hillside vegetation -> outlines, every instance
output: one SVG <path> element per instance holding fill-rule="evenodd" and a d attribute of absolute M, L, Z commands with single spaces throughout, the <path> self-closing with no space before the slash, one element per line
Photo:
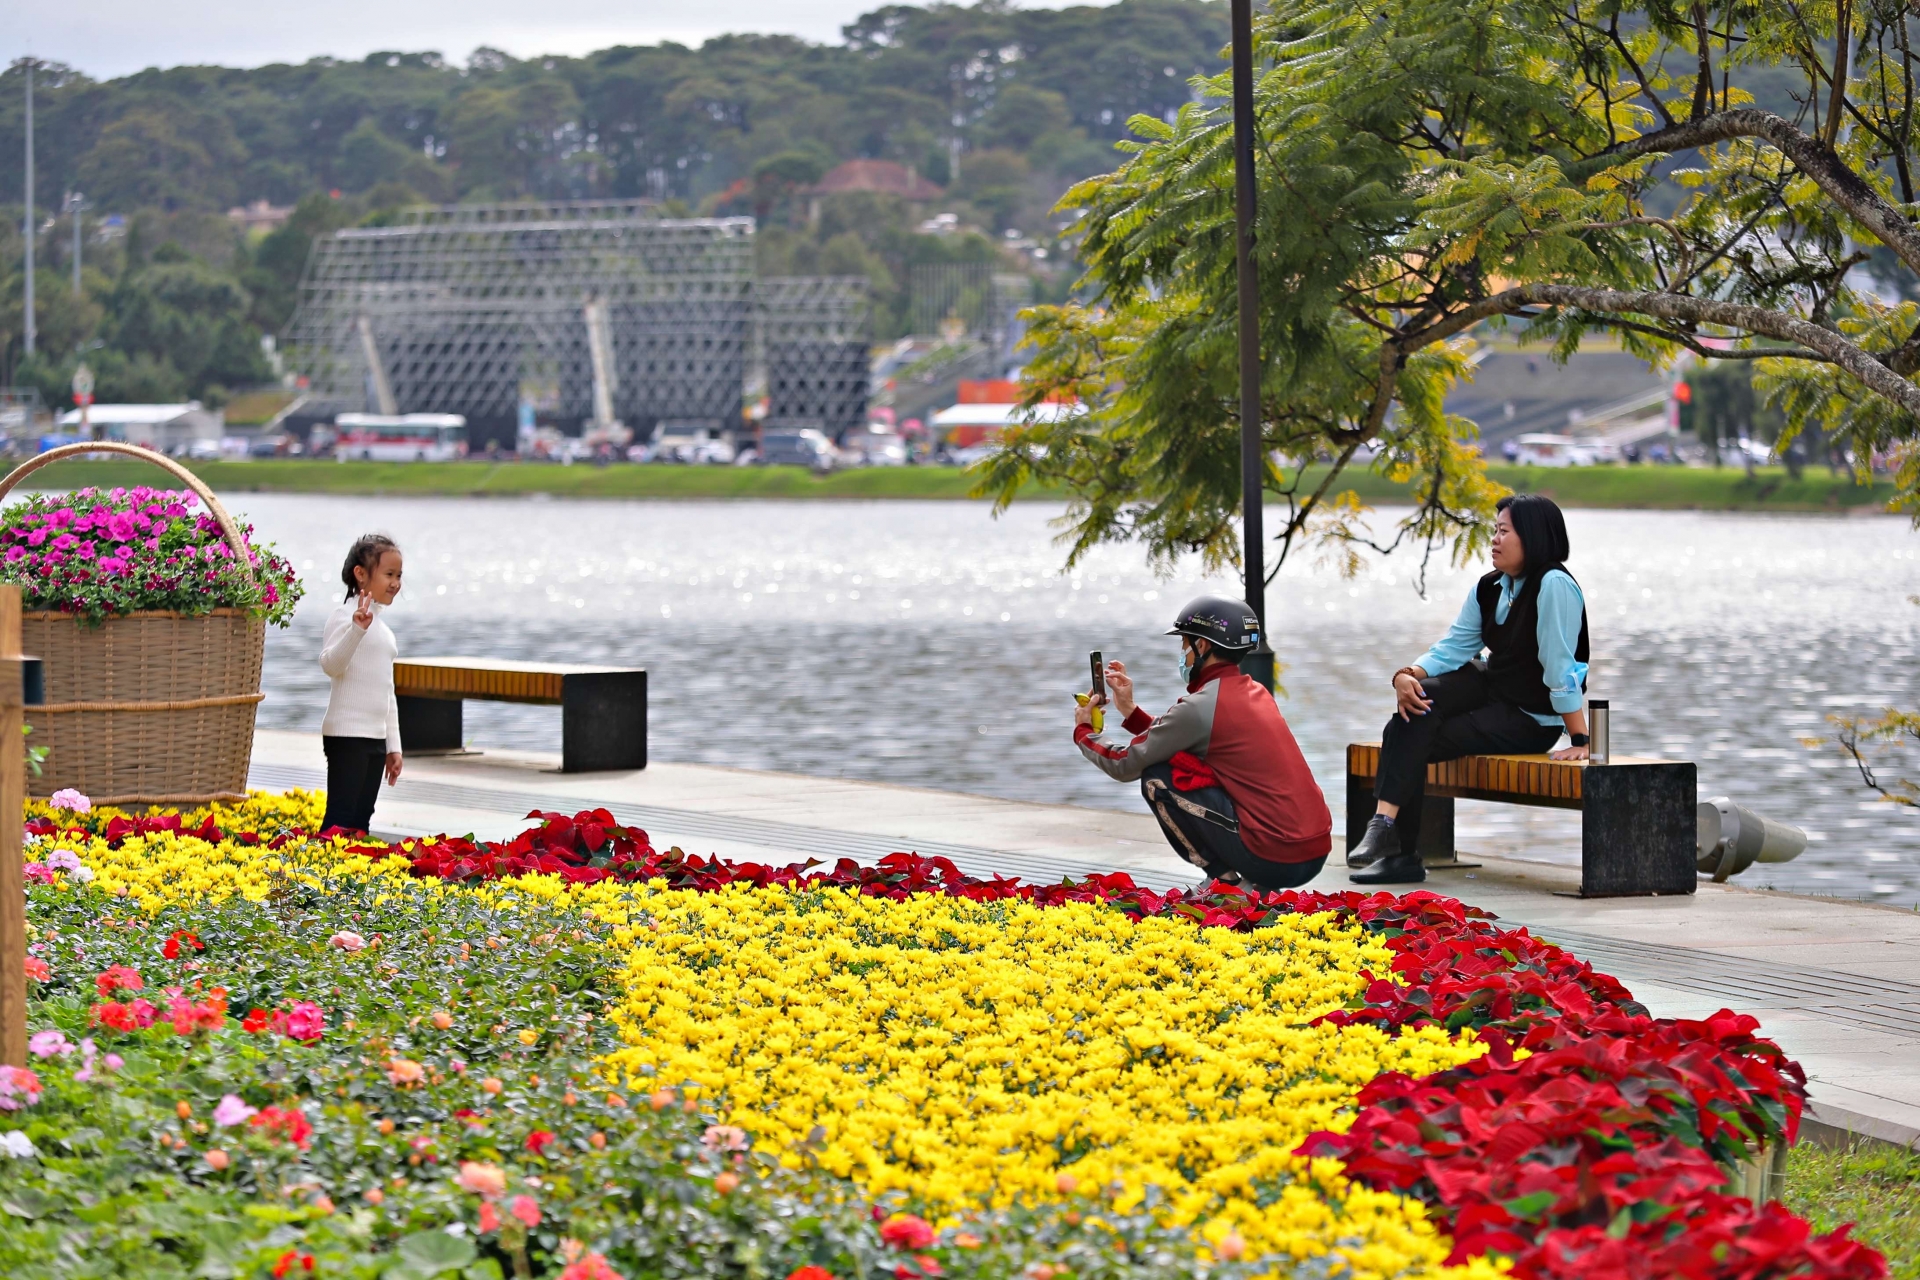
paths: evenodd
<path fill-rule="evenodd" d="M 45 66 L 36 75 L 37 201 L 41 218 L 55 217 L 38 248 L 39 359 L 21 361 L 21 167 L 0 167 L 0 383 L 34 384 L 49 402 L 64 405 L 76 352 L 86 347 L 101 401 L 208 400 L 272 376 L 258 339 L 286 325 L 313 239 L 346 225 L 391 222 L 420 202 L 652 198 L 667 215 L 755 215 L 764 274 L 865 274 L 873 285 L 875 337 L 905 332 L 911 269 L 920 264 L 987 263 L 1035 274 L 1043 299 L 1067 286 L 1052 203 L 1074 180 L 1112 167 L 1130 116 L 1169 117 L 1192 96 L 1191 78 L 1220 69 L 1227 9 L 1219 0 L 1125 0 L 1108 7 L 1020 11 L 988 0 L 973 7 L 888 5 L 849 23 L 839 44 L 823 46 L 784 36 L 729 35 L 692 48 L 672 43 L 522 60 L 482 47 L 458 62 L 438 52 L 401 51 L 256 68 L 174 67 L 97 83 L 75 67 Z M 815 202 L 803 192 L 839 162 L 855 158 L 890 159 L 940 187 L 940 198 L 910 206 L 895 197 L 862 191 Z M 0 72 L 0 155 L 23 154 L 24 70 Z M 258 200 L 299 209 L 289 224 L 265 236 L 244 237 L 225 211 Z M 58 206 L 68 190 L 85 193 L 82 294 L 69 287 L 71 222 Z M 920 222 L 937 212 L 956 213 L 950 232 L 920 234 Z M 1050 253 L 1018 259 L 1007 252 L 1008 231 Z"/>

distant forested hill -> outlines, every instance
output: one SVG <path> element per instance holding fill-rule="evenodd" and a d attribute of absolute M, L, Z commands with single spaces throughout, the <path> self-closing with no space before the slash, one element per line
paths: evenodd
<path fill-rule="evenodd" d="M 312 237 L 416 202 L 654 197 L 679 214 L 754 214 L 763 220 L 762 267 L 775 272 L 868 274 L 875 286 L 877 337 L 904 324 L 908 273 L 917 262 L 994 261 L 1009 230 L 1047 241 L 1052 203 L 1073 179 L 1111 167 L 1130 115 L 1167 116 L 1191 97 L 1190 77 L 1219 72 L 1227 31 L 1223 0 L 1123 0 L 1110 6 L 1028 11 L 985 0 L 973 7 L 889 5 L 857 19 L 831 47 L 782 36 L 728 35 L 694 48 L 671 44 L 522 60 L 482 47 L 457 64 L 434 52 L 394 52 L 248 69 L 184 66 L 94 82 L 82 70 L 49 65 L 36 74 L 37 206 L 46 228 L 36 278 L 42 358 L 20 362 L 23 73 L 17 64 L 0 77 L 0 382 L 32 382 L 56 401 L 81 347 L 100 376 L 102 399 L 209 395 L 267 376 L 257 339 L 284 326 Z M 933 209 L 955 211 L 977 234 L 919 235 L 915 209 L 868 194 L 819 209 L 798 194 L 841 160 L 892 159 L 944 189 Z M 85 192 L 88 277 L 78 298 L 65 278 L 71 223 L 59 214 L 64 192 Z M 264 238 L 241 236 L 224 211 L 257 200 L 300 207 L 292 224 Z M 100 218 L 122 216 L 125 234 L 97 241 Z"/>
<path fill-rule="evenodd" d="M 522 61 L 482 47 L 460 65 L 423 52 L 375 53 L 356 63 L 326 59 L 249 69 L 177 67 L 96 83 L 77 70 L 57 72 L 38 101 L 39 181 L 43 194 L 81 188 L 104 206 L 220 209 L 257 198 L 285 204 L 316 188 L 355 193 L 397 181 L 434 200 L 672 196 L 694 204 L 751 174 L 757 162 L 792 151 L 828 164 L 850 157 L 894 158 L 943 183 L 951 136 L 971 149 L 1012 149 L 1038 168 L 1073 172 L 1104 164 L 1130 113 L 1164 114 L 1188 99 L 1188 77 L 1217 69 L 1226 34 L 1224 4 L 1199 0 L 1124 0 L 1110 7 L 1020 11 L 991 1 L 975 6 L 886 6 L 847 26 L 843 44 L 828 48 L 781 36 L 727 35 L 694 49 L 672 44 Z M 22 105 L 16 69 L 0 94 L 0 156 L 21 155 Z M 0 203 L 21 200 L 20 165 L 0 163 Z"/>

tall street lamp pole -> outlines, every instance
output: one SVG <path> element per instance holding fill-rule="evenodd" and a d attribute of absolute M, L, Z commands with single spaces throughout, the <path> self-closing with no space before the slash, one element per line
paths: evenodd
<path fill-rule="evenodd" d="M 25 154 L 23 239 L 25 243 L 24 316 L 23 336 L 25 354 L 32 355 L 36 349 L 36 330 L 34 277 L 35 249 L 34 178 L 33 61 L 28 58 L 25 62 Z"/>
<path fill-rule="evenodd" d="M 1252 256 L 1256 205 L 1251 9 L 1251 0 L 1231 0 L 1232 88 L 1236 186 L 1237 260 L 1244 591 L 1246 603 L 1262 622 L 1258 647 L 1239 664 L 1243 672 L 1270 690 L 1274 682 L 1274 655 L 1269 643 L 1264 592 L 1264 539 L 1263 504 L 1265 462 L 1260 394 L 1261 368 L 1258 320 L 1258 280 Z"/>
<path fill-rule="evenodd" d="M 72 218 L 72 234 L 73 238 L 72 259 L 72 293 L 77 299 L 82 293 L 82 213 L 85 203 L 82 193 L 76 191 L 71 194 L 68 200 L 68 208 Z"/>

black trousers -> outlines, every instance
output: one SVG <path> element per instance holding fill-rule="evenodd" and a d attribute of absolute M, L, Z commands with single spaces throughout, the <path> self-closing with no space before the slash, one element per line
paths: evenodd
<path fill-rule="evenodd" d="M 322 830 L 335 826 L 363 833 L 368 830 L 384 772 L 387 744 L 383 739 L 334 736 L 323 736 L 323 747 L 327 761 L 327 801 Z"/>
<path fill-rule="evenodd" d="M 1536 754 L 1549 750 L 1562 733 L 1561 725 L 1543 726 L 1518 706 L 1493 696 L 1483 665 L 1470 664 L 1455 671 L 1427 678 L 1421 685 L 1432 704 L 1426 713 L 1403 720 L 1397 710 L 1384 727 L 1375 798 L 1400 807 L 1395 824 L 1403 855 L 1416 853 L 1427 765 L 1473 754 Z"/>
<path fill-rule="evenodd" d="M 1172 787 L 1172 765 L 1164 763 L 1149 767 L 1142 776 L 1141 791 L 1174 851 L 1183 859 L 1214 878 L 1238 879 L 1266 889 L 1294 888 L 1310 882 L 1324 866 L 1325 856 L 1298 863 L 1281 863 L 1260 858 L 1247 849 L 1240 836 L 1233 803 L 1223 787 L 1211 787 L 1182 792 Z"/>

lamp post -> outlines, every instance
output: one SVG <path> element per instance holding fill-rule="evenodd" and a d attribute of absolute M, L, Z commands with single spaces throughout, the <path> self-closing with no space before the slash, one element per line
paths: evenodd
<path fill-rule="evenodd" d="M 72 291 L 77 299 L 82 294 L 82 225 L 81 216 L 85 203 L 82 193 L 76 191 L 69 194 L 66 205 L 72 220 Z"/>
<path fill-rule="evenodd" d="M 1236 190 L 1236 270 L 1237 274 L 1243 533 L 1244 596 L 1249 607 L 1261 621 L 1259 644 L 1240 664 L 1241 671 L 1270 690 L 1274 683 L 1274 656 L 1269 642 L 1264 595 L 1264 538 L 1263 503 L 1265 459 L 1260 395 L 1261 367 L 1258 319 L 1258 279 L 1252 256 L 1257 198 L 1254 171 L 1254 118 L 1251 19 L 1251 0 L 1231 0 L 1232 86 Z"/>
<path fill-rule="evenodd" d="M 33 59 L 22 59 L 25 72 L 25 152 L 23 238 L 25 244 L 24 311 L 23 337 L 25 354 L 32 355 L 36 349 L 35 284 L 34 277 L 35 253 L 34 176 Z"/>

